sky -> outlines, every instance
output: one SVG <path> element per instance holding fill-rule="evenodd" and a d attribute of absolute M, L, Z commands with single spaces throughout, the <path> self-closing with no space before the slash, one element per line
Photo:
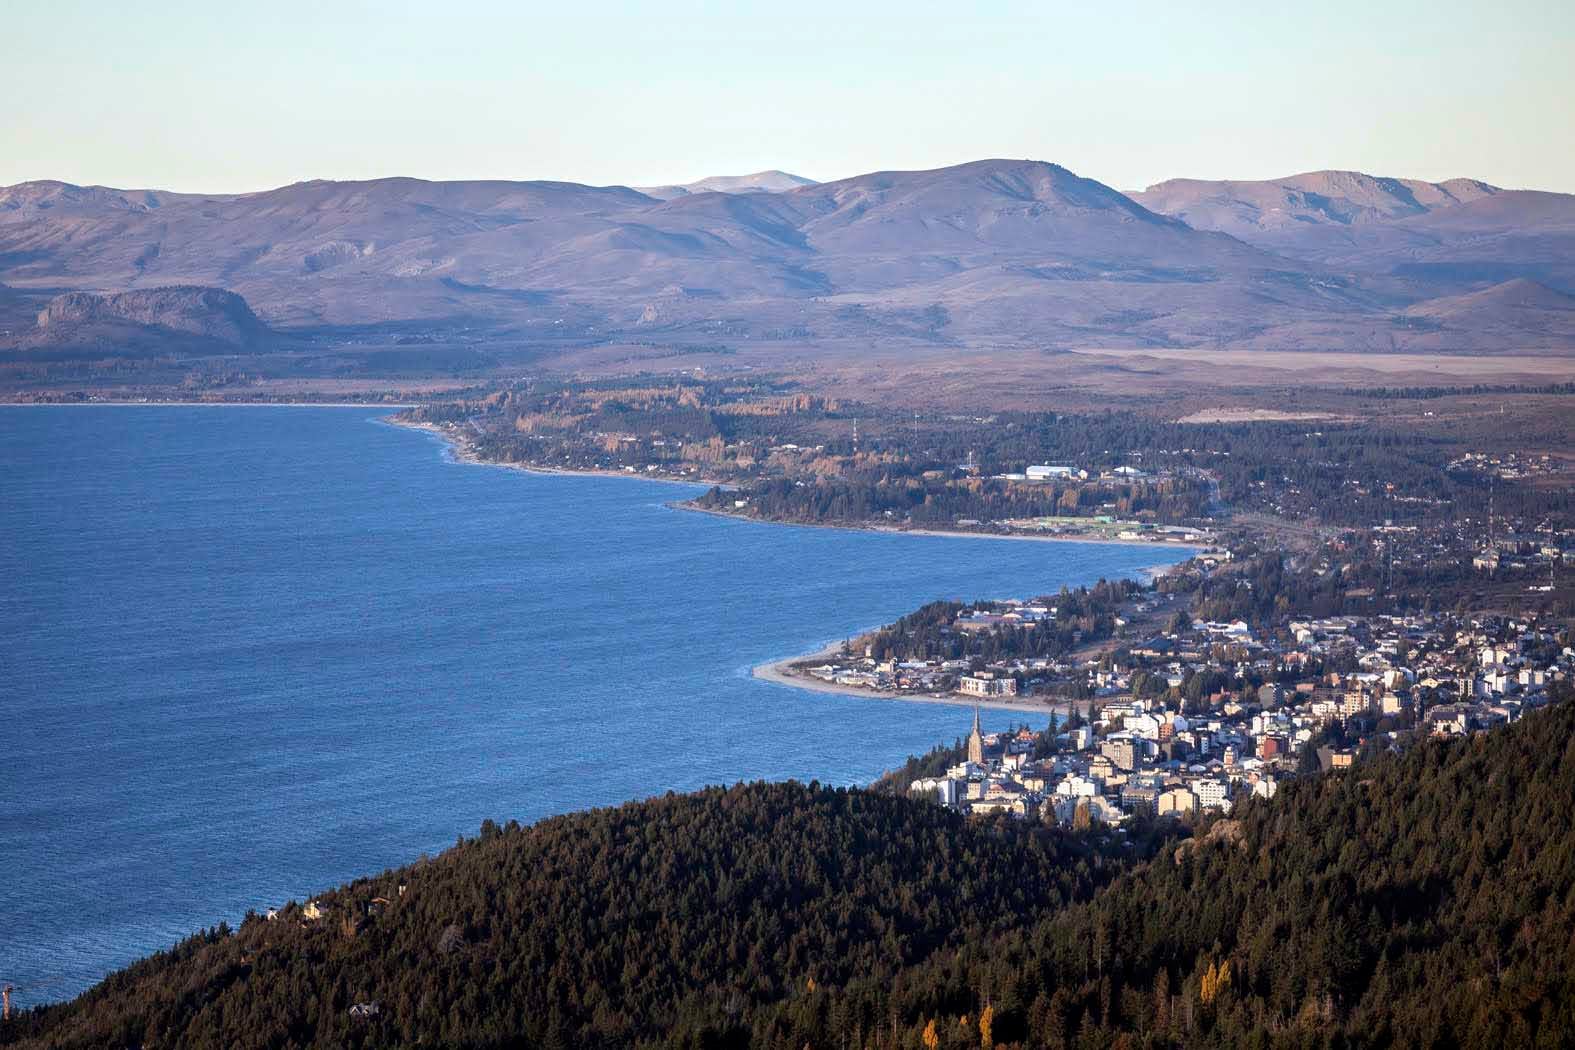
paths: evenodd
<path fill-rule="evenodd" d="M 823 181 L 881 169 L 929 168 L 989 157 L 1046 159 L 1126 191 L 1174 177 L 1259 179 L 1330 167 L 1435 181 L 1465 175 L 1512 188 L 1575 190 L 1575 2 L 1538 0 L 1291 4 L 1086 2 L 697 3 L 355 2 L 278 0 L 250 6 L 180 0 L 6 0 L 0 36 L 0 184 L 43 178 L 122 187 L 241 193 L 311 178 L 556 179 L 597 184 L 652 185 L 776 167 Z"/>

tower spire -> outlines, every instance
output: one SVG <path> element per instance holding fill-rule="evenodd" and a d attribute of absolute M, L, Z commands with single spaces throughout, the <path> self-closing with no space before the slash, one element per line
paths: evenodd
<path fill-rule="evenodd" d="M 976 701 L 972 730 L 968 739 L 967 752 L 967 761 L 973 763 L 982 765 L 984 760 L 979 706 Z"/>

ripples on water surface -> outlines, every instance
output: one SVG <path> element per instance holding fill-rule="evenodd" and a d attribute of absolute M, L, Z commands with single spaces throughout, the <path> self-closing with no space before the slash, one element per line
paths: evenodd
<path fill-rule="evenodd" d="M 18 984 L 22 1004 L 69 997 L 112 968 L 207 925 L 439 850 L 489 817 L 522 819 L 737 779 L 792 777 L 853 784 L 967 729 L 966 710 L 802 693 L 751 679 L 748 668 L 897 616 L 932 598 L 1024 595 L 1148 568 L 1175 553 L 1120 546 L 994 542 L 768 526 L 672 510 L 662 504 L 698 489 L 609 478 L 551 477 L 452 463 L 432 436 L 382 424 L 370 409 L 18 406 L 0 410 L 0 975 Z"/>

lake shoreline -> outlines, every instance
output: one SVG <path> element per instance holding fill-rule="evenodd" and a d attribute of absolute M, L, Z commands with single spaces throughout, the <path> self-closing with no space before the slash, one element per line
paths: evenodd
<path fill-rule="evenodd" d="M 386 419 L 386 424 L 427 433 L 444 442 L 454 461 L 470 465 L 508 469 L 530 474 L 548 476 L 614 478 L 664 484 L 701 486 L 722 484 L 714 479 L 683 479 L 657 476 L 631 471 L 560 468 L 484 459 L 464 437 L 433 423 L 399 419 Z M 678 501 L 667 505 L 680 509 L 690 509 Z"/>
<path fill-rule="evenodd" d="M 885 526 L 871 524 L 780 521 L 749 516 L 718 508 L 701 507 L 690 501 L 673 501 L 666 505 L 673 509 L 762 525 L 835 530 L 885 535 L 1022 542 L 1067 543 L 1152 548 L 1156 550 L 1187 551 L 1189 556 L 1203 550 L 1206 546 L 1165 541 L 1078 535 L 1049 535 Z M 484 459 L 463 436 L 434 423 L 389 419 L 388 424 L 426 432 L 444 441 L 456 461 L 474 465 L 505 468 L 538 475 L 619 478 L 678 485 L 725 486 L 727 482 L 709 478 L 687 479 L 657 476 L 631 471 L 559 468 Z M 1173 568 L 1178 562 L 1165 562 L 1139 571 L 1151 580 Z"/>
<path fill-rule="evenodd" d="M 535 820 L 706 783 L 797 777 L 862 785 L 965 727 L 971 698 L 828 687 L 773 656 L 813 649 L 851 624 L 879 624 L 942 593 L 1010 594 L 1124 577 L 1181 552 L 858 541 L 854 536 L 734 527 L 667 512 L 697 493 L 592 483 L 521 483 L 497 472 L 455 470 L 469 426 L 423 427 L 436 441 L 399 433 L 391 407 L 354 404 L 324 412 L 181 413 L 192 404 L 90 404 L 118 411 L 7 415 L 14 499 L 30 523 L 8 547 L 8 578 L 61 580 L 88 615 L 57 625 L 60 597 L 46 588 L 16 588 L 19 630 L 10 635 L 23 683 L 0 707 L 42 728 L 23 737 L 17 782 L 30 796 L 60 798 L 60 817 L 25 823 L 0 848 L 35 905 L 6 949 L 29 999 L 72 995 L 195 929 L 442 848 L 484 818 Z M 1057 698 L 983 699 L 991 723 L 1047 721 Z M 132 777 L 149 788 L 119 808 L 118 784 Z M 260 723 L 289 735 L 277 747 L 247 728 Z M 201 851 L 201 864 L 168 865 L 170 851 Z M 234 715 L 217 719 L 201 696 L 222 696 Z M 172 534 L 191 539 L 167 562 Z M 909 708 L 836 699 L 903 700 Z M 165 627 L 141 629 L 151 611 Z"/>
<path fill-rule="evenodd" d="M 808 663 L 823 662 L 841 653 L 844 642 L 838 641 L 806 653 L 764 662 L 751 668 L 751 677 L 777 685 L 827 695 L 989 709 L 1066 717 L 1071 708 L 1070 703 L 1029 699 L 1009 700 L 976 699 L 957 694 L 887 692 L 821 681 L 798 670 Z M 1184 552 L 1188 558 L 1203 548 L 1188 544 L 1096 537 L 1027 535 L 849 524 L 777 522 L 695 505 L 692 501 L 670 501 L 668 508 L 767 526 L 790 526 L 898 536 L 921 536 L 950 539 L 1083 544 L 1150 548 Z M 472 465 L 502 467 L 532 474 L 630 479 L 671 484 L 723 484 L 710 478 L 692 482 L 625 471 L 559 469 L 483 459 L 463 436 L 437 424 L 408 420 L 388 419 L 388 424 L 423 431 L 444 441 L 455 461 Z M 1183 558 L 1140 569 L 1135 574 L 1149 583 L 1173 570 L 1187 559 Z M 875 628 L 854 633 L 853 637 L 871 633 Z"/>

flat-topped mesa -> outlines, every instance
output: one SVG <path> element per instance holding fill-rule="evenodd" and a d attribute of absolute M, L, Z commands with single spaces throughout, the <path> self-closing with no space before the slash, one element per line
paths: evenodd
<path fill-rule="evenodd" d="M 242 296 L 221 288 L 197 285 L 183 285 L 126 291 L 109 296 L 77 291 L 54 297 L 38 315 L 35 342 L 48 343 L 95 341 L 129 329 L 158 329 L 236 348 L 257 348 L 270 334 Z"/>

